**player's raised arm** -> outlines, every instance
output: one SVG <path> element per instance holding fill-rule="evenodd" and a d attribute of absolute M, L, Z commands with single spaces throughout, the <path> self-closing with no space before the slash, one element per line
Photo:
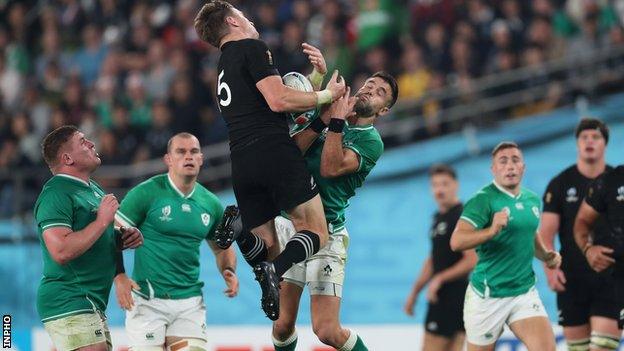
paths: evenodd
<path fill-rule="evenodd" d="M 257 82 L 256 86 L 263 96 L 272 111 L 277 112 L 290 112 L 310 110 L 320 105 L 331 103 L 344 94 L 345 88 L 345 82 L 336 70 L 324 90 L 313 92 L 307 92 L 299 91 L 284 85 L 279 75 L 270 75 Z"/>
<path fill-rule="evenodd" d="M 302 44 L 304 54 L 308 55 L 309 61 L 314 66 L 313 70 L 308 77 L 315 91 L 320 90 L 324 77 L 327 72 L 327 66 L 324 57 L 319 49 L 307 43 Z"/>

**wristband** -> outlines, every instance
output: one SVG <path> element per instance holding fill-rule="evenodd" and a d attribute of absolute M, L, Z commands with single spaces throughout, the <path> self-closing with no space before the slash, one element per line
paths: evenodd
<path fill-rule="evenodd" d="M 320 86 L 322 83 L 325 75 L 317 71 L 315 67 L 308 77 L 313 87 L 320 87 Z"/>
<path fill-rule="evenodd" d="M 314 93 L 317 95 L 317 106 L 325 104 L 331 103 L 333 98 L 331 90 L 325 89 Z"/>
<path fill-rule="evenodd" d="M 337 133 L 342 133 L 345 124 L 345 120 L 336 118 L 331 118 L 330 122 L 328 126 L 329 131 Z"/>
<path fill-rule="evenodd" d="M 230 267 L 227 267 L 223 269 L 221 273 L 223 274 L 221 275 L 223 275 L 225 271 L 229 271 L 233 273 L 235 276 L 236 274 L 236 273 L 234 269 Z"/>
<path fill-rule="evenodd" d="M 586 254 L 589 249 L 590 248 L 594 245 L 588 244 L 586 244 L 585 248 L 583 250 L 583 256 L 586 257 Z"/>
<path fill-rule="evenodd" d="M 322 118 L 318 118 L 316 119 L 310 123 L 309 128 L 315 132 L 315 133 L 319 134 L 328 126 L 320 119 Z"/>

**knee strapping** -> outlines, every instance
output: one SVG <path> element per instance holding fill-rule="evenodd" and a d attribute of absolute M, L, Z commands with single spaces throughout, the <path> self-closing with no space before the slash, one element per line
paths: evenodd
<path fill-rule="evenodd" d="M 167 346 L 166 350 L 169 351 L 207 351 L 207 346 L 206 341 L 200 339 L 192 338 L 183 339 L 173 343 Z"/>
<path fill-rule="evenodd" d="M 589 351 L 590 339 L 588 338 L 583 338 L 585 339 L 567 340 L 568 350 L 571 351 Z"/>
<path fill-rule="evenodd" d="M 602 348 L 608 350 L 617 350 L 620 341 L 618 336 L 611 335 L 593 332 L 592 332 L 590 341 L 590 345 L 593 347 Z"/>

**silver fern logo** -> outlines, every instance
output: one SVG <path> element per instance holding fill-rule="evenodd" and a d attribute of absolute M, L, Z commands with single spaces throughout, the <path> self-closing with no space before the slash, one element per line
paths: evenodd
<path fill-rule="evenodd" d="M 616 197 L 617 201 L 624 201 L 624 186 L 620 186 L 618 189 L 618 196 Z"/>

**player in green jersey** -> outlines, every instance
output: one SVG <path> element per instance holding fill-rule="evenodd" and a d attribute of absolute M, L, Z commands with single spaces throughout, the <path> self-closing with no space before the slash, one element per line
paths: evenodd
<path fill-rule="evenodd" d="M 561 262 L 558 252 L 546 250 L 537 233 L 540 215 L 541 201 L 538 195 L 520 186 L 525 169 L 522 152 L 514 142 L 502 142 L 495 147 L 492 153 L 492 170 L 494 181 L 483 188 L 467 202 L 451 239 L 451 248 L 455 251 L 476 248 L 478 260 L 466 292 L 464 307 L 464 321 L 469 351 L 479 351 L 494 350 L 495 343 L 506 323 L 511 330 L 527 347 L 529 351 L 555 351 L 554 335 L 545 310 L 535 287 L 535 277 L 532 267 L 533 256 L 545 262 L 549 268 L 558 268 Z"/>
<path fill-rule="evenodd" d="M 43 276 L 37 293 L 37 309 L 46 330 L 58 350 L 84 350 L 93 351 L 110 350 L 112 346 L 105 315 L 110 290 L 116 271 L 116 261 L 121 254 L 117 249 L 113 225 L 115 213 L 119 205 L 113 194 L 105 194 L 101 187 L 89 178 L 101 162 L 95 150 L 95 145 L 73 126 L 61 126 L 47 135 L 42 144 L 43 157 L 54 176 L 44 185 L 35 205 L 34 212 L 43 253 Z M 133 248 L 143 243 L 141 233 L 135 228 L 122 228 L 123 248 Z"/>
<path fill-rule="evenodd" d="M 349 236 L 345 226 L 345 211 L 356 189 L 361 186 L 383 152 L 383 141 L 373 125 L 377 119 L 387 114 L 395 102 L 398 94 L 397 83 L 392 76 L 384 72 L 379 72 L 369 77 L 353 98 L 349 97 L 349 88 L 344 96 L 335 102 L 321 118 L 314 121 L 311 126 L 296 134 L 294 138 L 305 156 L 308 169 L 313 176 L 319 189 L 330 233 L 328 244 L 317 253 L 303 262 L 295 265 L 284 274 L 280 292 L 280 316 L 273 326 L 273 341 L 276 351 L 294 351 L 298 340 L 295 328 L 300 299 L 305 285 L 310 289 L 312 327 L 321 342 L 343 351 L 359 351 L 368 350 L 359 336 L 353 331 L 342 327 L 339 318 Z M 291 222 L 279 216 L 275 221 L 280 243 L 282 247 L 296 232 Z"/>
<path fill-rule="evenodd" d="M 196 351 L 207 350 L 205 317 L 206 312 L 201 289 L 204 283 L 199 281 L 200 263 L 200 245 L 205 239 L 216 258 L 216 263 L 227 287 L 224 293 L 229 297 L 237 296 L 239 283 L 235 273 L 236 257 L 233 248 L 219 249 L 213 241 L 214 231 L 223 216 L 223 208 L 218 198 L 196 181 L 204 160 L 198 139 L 190 133 L 179 133 L 170 139 L 164 161 L 168 168 L 168 173 L 155 176 L 131 189 L 120 205 L 119 214 L 123 222 L 137 227 L 144 233 L 145 244 L 135 252 L 135 264 L 131 279 L 121 273 L 115 278 L 116 292 L 121 306 L 128 310 L 126 316 L 126 328 L 132 350 L 146 351 L 167 349 Z"/>

